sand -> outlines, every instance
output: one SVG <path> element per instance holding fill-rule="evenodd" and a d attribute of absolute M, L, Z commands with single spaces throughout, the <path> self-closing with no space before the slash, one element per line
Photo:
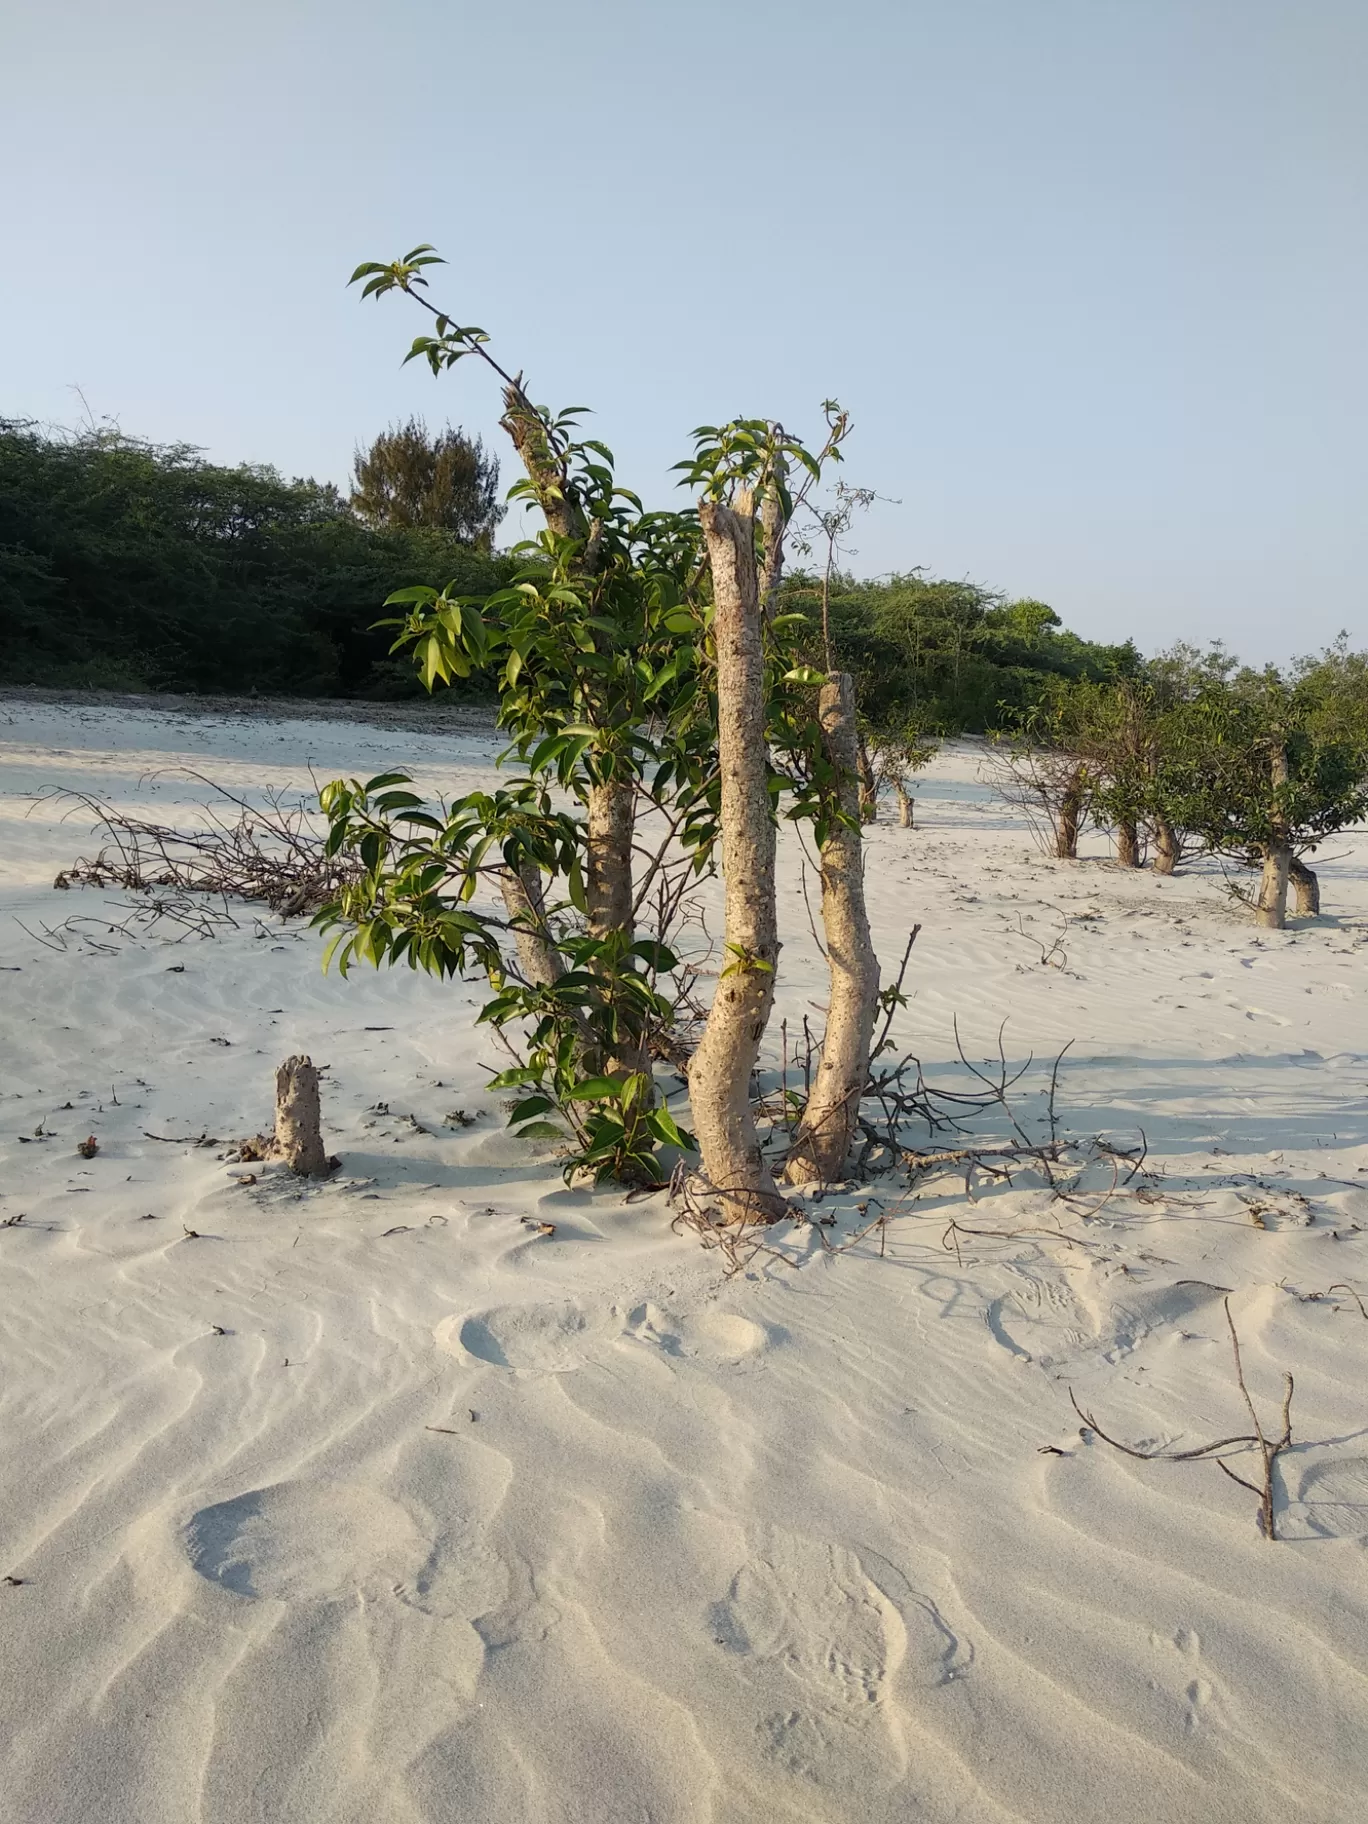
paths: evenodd
<path fill-rule="evenodd" d="M 1041 1058 L 1073 1039 L 1058 1082 L 1063 1127 L 1133 1149 L 1143 1128 L 1153 1174 L 1088 1217 L 1106 1174 L 1064 1206 L 1028 1172 L 1007 1186 L 939 1179 L 850 1252 L 826 1251 L 900 1194 L 892 1179 L 853 1187 L 733 1278 L 654 1200 L 563 1186 L 551 1148 L 509 1139 L 484 1069 L 499 1062 L 472 1022 L 480 991 L 399 972 L 324 978 L 315 933 L 239 907 L 237 928 L 207 942 L 101 932 L 127 915 L 126 894 L 52 891 L 54 873 L 91 845 L 87 823 L 31 796 L 64 785 L 173 821 L 206 797 L 186 768 L 247 792 L 402 765 L 450 791 L 490 778 L 491 735 L 14 699 L 0 705 L 0 1287 L 1 1814 L 8 1824 L 761 1824 L 1360 1820 L 1368 1803 L 1368 1319 L 1368 1089 L 1363 980 L 1368 958 L 1368 837 L 1337 840 L 1324 869 L 1325 917 L 1257 934 L 1205 866 L 1165 881 L 1090 860 L 1051 865 L 984 784 L 972 745 L 943 752 L 921 784 L 915 832 L 882 821 L 869 835 L 871 917 L 886 966 L 921 921 L 897 1035 L 935 1078 L 955 1075 L 954 1020 L 972 1057 Z M 1141 1463 L 1080 1428 L 1071 1392 L 1116 1438 L 1180 1449 L 1246 1429 L 1222 1302 L 1228 1294 L 1258 1408 L 1275 1427 L 1284 1369 L 1295 1373 L 1294 1446 L 1277 1461 L 1277 1543 L 1260 1537 L 1255 1497 L 1210 1466 Z M 325 1066 L 324 1121 L 342 1170 L 319 1186 L 223 1158 L 224 1142 L 267 1124 L 275 1064 L 299 1051 Z M 824 974 L 802 907 L 797 847 L 784 838 L 780 1017 L 820 1019 Z M 948 1222 L 1016 1234 L 943 1239 Z M 1022 1113 L 1042 1113 L 1033 1071 Z"/>

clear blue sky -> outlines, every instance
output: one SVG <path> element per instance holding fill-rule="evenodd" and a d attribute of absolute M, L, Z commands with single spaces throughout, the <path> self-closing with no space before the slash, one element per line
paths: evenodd
<path fill-rule="evenodd" d="M 410 411 L 498 437 L 496 393 L 470 363 L 440 380 L 398 361 L 417 325 L 404 299 L 361 306 L 343 284 L 353 265 L 429 239 L 451 259 L 435 289 L 461 320 L 484 325 L 546 403 L 589 403 L 627 481 L 662 502 L 693 425 L 745 412 L 815 427 L 819 401 L 834 394 L 857 420 L 846 476 L 893 498 L 860 526 L 854 567 L 868 574 L 918 564 L 1050 601 L 1079 632 L 1157 645 L 1219 635 L 1250 658 L 1281 657 L 1349 631 L 1367 642 L 1368 6 L 1361 0 L 609 0 L 383 0 L 6 0 L 0 11 L 0 149 L 5 176 L 0 413 L 69 422 L 80 414 L 72 385 L 129 431 L 345 482 L 354 445 Z"/>

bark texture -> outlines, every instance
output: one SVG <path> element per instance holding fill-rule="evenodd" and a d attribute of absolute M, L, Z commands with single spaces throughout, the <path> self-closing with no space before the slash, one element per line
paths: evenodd
<path fill-rule="evenodd" d="M 1164 817 L 1156 817 L 1154 830 L 1155 844 L 1154 872 L 1161 875 L 1174 875 L 1179 857 L 1179 843 L 1174 830 Z"/>
<path fill-rule="evenodd" d="M 765 491 L 759 516 L 762 535 L 763 565 L 758 578 L 758 599 L 762 619 L 767 625 L 773 614 L 777 593 L 783 575 L 785 522 L 778 482 L 786 472 L 781 459 L 775 459 L 779 473 L 772 477 Z"/>
<path fill-rule="evenodd" d="M 1083 783 L 1081 770 L 1072 774 L 1060 801 L 1056 830 L 1055 855 L 1057 859 L 1076 859 L 1079 830 L 1083 807 Z"/>
<path fill-rule="evenodd" d="M 540 873 L 535 867 L 526 866 L 520 872 L 506 866 L 499 871 L 500 888 L 506 909 L 513 924 L 519 964 L 528 983 L 538 988 L 553 985 L 565 971 L 561 956 L 550 939 L 545 920 L 544 897 Z"/>
<path fill-rule="evenodd" d="M 801 1124 L 783 1171 L 789 1183 L 832 1182 L 843 1177 L 869 1072 L 869 1056 L 878 1004 L 879 971 L 866 912 L 859 813 L 860 791 L 854 684 L 849 674 L 832 673 L 820 692 L 819 715 L 827 752 L 839 775 L 839 807 L 852 822 L 835 826 L 821 847 L 822 914 L 830 974 L 830 991 L 822 1055 Z"/>
<path fill-rule="evenodd" d="M 1298 857 L 1292 856 L 1289 862 L 1289 876 L 1295 895 L 1295 911 L 1302 915 L 1319 915 L 1321 908 L 1318 875 Z"/>
<path fill-rule="evenodd" d="M 1133 821 L 1123 821 L 1117 824 L 1115 837 L 1116 859 L 1121 867 L 1134 868 L 1140 867 L 1140 849 L 1138 829 Z"/>
<path fill-rule="evenodd" d="M 326 1176 L 332 1167 L 322 1140 L 318 1073 L 308 1056 L 292 1056 L 276 1070 L 275 1151 L 296 1174 L 319 1177 Z"/>
<path fill-rule="evenodd" d="M 699 510 L 712 573 L 715 613 L 723 875 L 725 888 L 725 946 L 721 971 L 705 1029 L 689 1068 L 691 1111 L 705 1175 L 720 1200 L 724 1219 L 734 1222 L 774 1219 L 786 1210 L 760 1149 L 750 1102 L 750 1082 L 773 1001 L 779 948 L 775 888 L 775 830 L 768 787 L 763 650 L 752 515 L 717 503 L 704 503 Z"/>
<path fill-rule="evenodd" d="M 1263 847 L 1263 870 L 1255 922 L 1262 928 L 1285 929 L 1287 899 L 1292 856 L 1288 835 L 1278 807 L 1277 793 L 1289 780 L 1286 746 L 1280 742 L 1275 747 L 1271 758 L 1270 775 L 1274 806 L 1270 839 Z"/>
<path fill-rule="evenodd" d="M 590 540 L 591 528 L 580 503 L 562 488 L 558 467 L 548 444 L 544 428 L 519 388 L 504 388 L 504 415 L 501 421 L 513 443 L 536 492 L 538 503 L 550 529 L 557 537 Z"/>
<path fill-rule="evenodd" d="M 633 890 L 632 845 L 636 794 L 632 780 L 616 780 L 591 788 L 588 805 L 588 828 L 585 885 L 590 935 L 600 939 L 618 930 L 627 933 L 629 940 L 633 929 Z"/>
<path fill-rule="evenodd" d="M 899 782 L 895 787 L 897 797 L 899 814 L 899 826 L 906 829 L 914 828 L 914 801 L 903 785 Z"/>

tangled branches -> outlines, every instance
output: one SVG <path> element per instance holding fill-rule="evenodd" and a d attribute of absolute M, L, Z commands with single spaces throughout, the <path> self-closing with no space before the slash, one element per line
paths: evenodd
<path fill-rule="evenodd" d="M 81 857 L 57 875 L 53 885 L 60 890 L 84 886 L 113 887 L 150 896 L 143 923 L 172 915 L 167 908 L 186 910 L 186 896 L 206 894 L 264 905 L 279 916 L 292 917 L 315 913 L 360 871 L 354 857 L 329 854 L 305 803 L 268 791 L 259 805 L 248 801 L 197 772 L 180 774 L 207 788 L 210 795 L 201 808 L 199 826 L 183 829 L 127 815 L 94 795 L 57 789 L 42 794 L 36 803 L 66 802 L 69 816 L 84 810 L 105 840 L 94 857 Z M 192 925 L 195 919 L 185 916 L 172 921 Z"/>

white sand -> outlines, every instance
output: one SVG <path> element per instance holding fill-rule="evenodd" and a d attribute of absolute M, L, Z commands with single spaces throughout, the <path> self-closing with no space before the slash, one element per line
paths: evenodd
<path fill-rule="evenodd" d="M 489 739 L 0 703 L 0 1003 L 4 1039 L 0 1150 L 0 1230 L 1 1577 L 0 1818 L 15 1824 L 819 1824 L 1360 1820 L 1368 1810 L 1368 1324 L 1342 1286 L 1368 1287 L 1368 1071 L 1364 1037 L 1368 840 L 1335 842 L 1321 920 L 1260 937 L 1225 905 L 1209 871 L 1164 882 L 1094 863 L 1051 867 L 978 783 L 972 749 L 941 756 L 918 800 L 923 829 L 873 831 L 868 881 L 885 964 L 922 920 L 900 1032 L 934 1075 L 953 1059 L 952 1016 L 980 1058 L 1004 1015 L 1011 1058 L 1077 1041 L 1061 1073 L 1061 1112 L 1072 1132 L 1148 1133 L 1157 1186 L 1085 1224 L 1027 1177 L 969 1204 L 941 1180 L 877 1241 L 832 1259 L 806 1227 L 787 1244 L 799 1264 L 731 1279 L 653 1202 L 563 1188 L 550 1156 L 507 1139 L 480 1064 L 495 1057 L 470 1020 L 479 992 L 400 972 L 324 979 L 314 934 L 250 915 L 218 942 L 49 949 L 19 928 L 102 914 L 119 894 L 51 891 L 55 870 L 91 845 L 83 825 L 25 813 L 32 791 L 63 783 L 172 819 L 203 789 L 145 771 L 173 764 L 246 788 L 410 763 L 433 785 L 488 777 Z M 1279 1544 L 1259 1537 L 1253 1498 L 1210 1466 L 1145 1465 L 1081 1437 L 1068 1388 L 1118 1437 L 1189 1445 L 1245 1430 L 1218 1288 L 1231 1288 L 1251 1389 L 1271 1423 L 1290 1367 L 1297 1447 L 1278 1464 Z M 325 1120 L 343 1171 L 315 1188 L 143 1135 L 240 1137 L 267 1122 L 274 1064 L 296 1050 L 326 1065 Z M 786 841 L 781 1011 L 797 1022 L 826 992 Z M 940 1246 L 950 1217 L 980 1227 L 1059 1226 L 1049 1234 Z M 1049 941 L 1067 911 L 1067 969 L 1046 968 L 1016 922 Z M 827 1205 L 848 1233 L 854 1195 Z"/>

